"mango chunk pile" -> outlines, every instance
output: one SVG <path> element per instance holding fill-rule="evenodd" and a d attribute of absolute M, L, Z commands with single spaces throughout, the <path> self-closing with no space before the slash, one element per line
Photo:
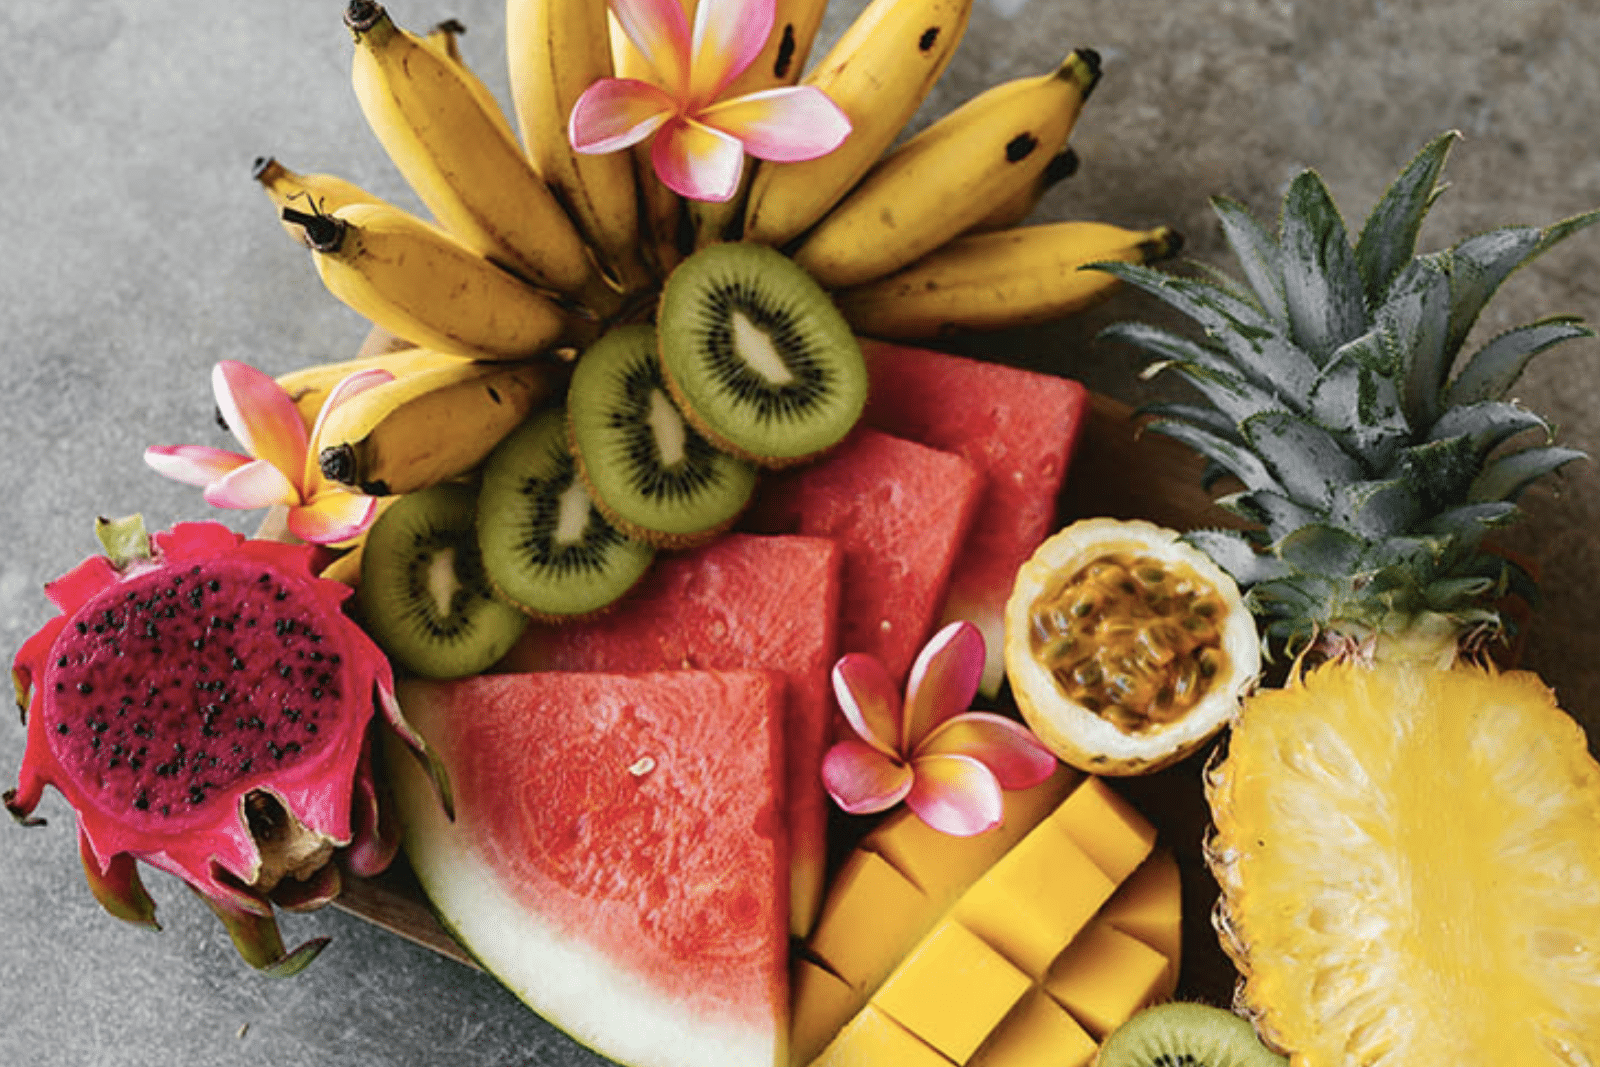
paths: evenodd
<path fill-rule="evenodd" d="M 1101 780 L 1064 768 L 1038 787 L 1006 794 L 1005 823 L 988 834 L 959 839 L 933 831 L 908 811 L 900 811 L 875 828 L 842 866 L 793 979 L 793 1064 L 814 1067 L 1075 1067 L 1089 1063 L 1104 1035 L 1140 1008 L 1170 995 L 1176 985 L 1181 935 L 1179 873 L 1170 853 L 1156 846 L 1154 829 Z"/>

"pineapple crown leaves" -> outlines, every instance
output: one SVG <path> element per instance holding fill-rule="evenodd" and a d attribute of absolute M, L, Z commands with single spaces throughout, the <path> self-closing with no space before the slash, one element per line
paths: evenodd
<path fill-rule="evenodd" d="M 1097 264 L 1195 321 L 1205 333 L 1198 341 L 1147 323 L 1119 323 L 1101 334 L 1152 355 L 1146 376 L 1175 370 L 1198 391 L 1205 404 L 1165 403 L 1143 409 L 1149 428 L 1184 441 L 1208 459 L 1207 483 L 1230 474 L 1243 488 L 1217 502 L 1251 524 L 1248 529 L 1196 531 L 1188 537 L 1247 587 L 1252 607 L 1268 621 L 1268 639 L 1393 629 L 1420 615 L 1445 616 L 1465 630 L 1493 625 L 1485 601 L 1532 585 L 1522 569 L 1481 547 L 1485 534 L 1516 519 L 1522 490 L 1583 454 L 1553 444 L 1553 427 L 1507 396 L 1532 358 L 1562 342 L 1595 334 L 1576 317 L 1552 317 L 1507 330 L 1465 356 L 1462 349 L 1484 306 L 1512 271 L 1600 218 L 1598 210 L 1544 228 L 1512 226 L 1473 235 L 1442 251 L 1419 255 L 1416 248 L 1424 218 L 1445 188 L 1439 181 L 1456 134 L 1452 130 L 1428 143 L 1388 187 L 1353 241 L 1321 177 L 1307 170 L 1290 183 L 1274 235 L 1237 202 L 1219 196 L 1212 204 L 1244 278 L 1187 279 L 1135 264 Z"/>

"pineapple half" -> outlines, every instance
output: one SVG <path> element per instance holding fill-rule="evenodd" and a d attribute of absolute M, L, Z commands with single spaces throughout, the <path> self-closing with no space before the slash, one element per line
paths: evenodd
<path fill-rule="evenodd" d="M 1189 443 L 1243 487 L 1218 501 L 1248 521 L 1249 529 L 1189 535 L 1243 585 L 1272 645 L 1301 657 L 1288 684 L 1249 697 L 1206 776 L 1214 827 L 1206 853 L 1223 892 L 1214 914 L 1219 935 L 1242 973 L 1236 1003 L 1296 1065 L 1600 1064 L 1600 772 L 1579 729 L 1535 675 L 1494 670 L 1469 652 L 1500 625 L 1494 602 L 1531 584 L 1517 565 L 1484 546 L 1485 534 L 1515 518 L 1519 493 L 1581 453 L 1554 445 L 1547 421 L 1506 398 L 1529 359 L 1561 341 L 1593 334 L 1573 318 L 1550 318 L 1501 333 L 1463 357 L 1466 338 L 1484 304 L 1512 270 L 1600 217 L 1597 211 L 1544 229 L 1512 227 L 1473 236 L 1440 253 L 1414 254 L 1454 133 L 1427 145 L 1388 189 L 1353 243 L 1321 179 L 1308 171 L 1289 186 L 1276 236 L 1229 200 L 1214 203 L 1248 284 L 1198 282 L 1124 264 L 1105 267 L 1193 318 L 1205 329 L 1203 341 L 1137 323 L 1110 329 L 1185 377 L 1208 403 L 1161 405 L 1151 426 Z"/>

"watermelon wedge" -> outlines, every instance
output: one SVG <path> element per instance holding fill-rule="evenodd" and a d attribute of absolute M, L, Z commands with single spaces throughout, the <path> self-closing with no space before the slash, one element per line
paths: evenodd
<path fill-rule="evenodd" d="M 403 682 L 399 694 L 406 715 L 442 757 L 455 792 L 456 820 L 446 821 L 413 759 L 390 759 L 408 857 L 441 920 L 484 966 L 539 1014 L 597 1052 L 632 1067 L 777 1067 L 787 1059 L 787 860 L 781 816 L 783 683 L 776 673 L 677 671 L 632 676 L 564 673 L 474 676 L 451 682 Z"/>
<path fill-rule="evenodd" d="M 557 624 L 532 624 L 497 669 L 504 671 L 578 671 L 629 672 L 674 669 L 771 669 L 784 673 L 788 693 L 785 721 L 786 784 L 791 868 L 791 933 L 806 936 L 822 903 L 826 858 L 827 797 L 819 774 L 833 710 L 829 673 L 836 656 L 842 554 L 832 540 L 808 537 L 729 534 L 699 549 L 662 557 L 625 599 L 600 616 Z"/>
<path fill-rule="evenodd" d="M 894 679 L 902 682 L 936 621 L 950 571 L 973 517 L 982 487 L 982 475 L 962 457 L 859 426 L 839 447 L 818 462 L 768 478 L 748 522 L 762 530 L 831 538 L 839 543 L 844 556 L 839 641 L 839 653 L 867 653 L 879 658 Z"/>
<path fill-rule="evenodd" d="M 881 431 L 964 457 L 980 471 L 984 482 L 978 514 L 952 570 L 938 624 L 964 619 L 978 626 L 987 641 L 987 659 L 980 689 L 993 697 L 1003 681 L 1003 611 L 1019 568 L 1055 527 L 1056 504 L 1085 415 L 1088 391 L 1076 381 L 1008 366 L 877 342 L 863 342 L 873 387 L 863 421 Z"/>

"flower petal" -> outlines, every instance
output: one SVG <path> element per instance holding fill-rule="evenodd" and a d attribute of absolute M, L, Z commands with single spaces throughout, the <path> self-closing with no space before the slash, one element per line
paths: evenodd
<path fill-rule="evenodd" d="M 905 798 L 914 788 L 914 775 L 910 766 L 887 756 L 865 742 L 847 739 L 832 746 L 824 756 L 821 774 L 826 789 L 841 809 L 850 814 L 871 814 L 886 810 Z"/>
<path fill-rule="evenodd" d="M 700 121 L 739 139 L 747 153 L 761 159 L 780 162 L 804 161 L 825 155 L 840 146 L 852 130 L 849 118 L 824 92 L 812 86 L 781 86 L 721 101 L 699 112 L 696 117 Z"/>
<path fill-rule="evenodd" d="M 668 187 L 688 198 L 711 202 L 724 202 L 732 198 L 738 187 L 744 159 L 743 146 L 736 138 L 691 120 L 683 119 L 666 123 L 658 133 L 652 147 L 652 158 L 657 174 Z"/>
<path fill-rule="evenodd" d="M 190 485 L 202 487 L 210 484 L 252 461 L 250 457 L 229 451 L 199 445 L 181 445 L 177 446 L 150 446 L 144 453 L 145 463 L 164 476 Z"/>
<path fill-rule="evenodd" d="M 329 483 L 321 471 L 319 460 L 320 449 L 317 445 L 324 424 L 330 413 L 342 404 L 363 392 L 394 380 L 396 375 L 384 368 L 371 368 L 353 373 L 340 380 L 330 391 L 319 412 L 309 438 L 311 445 L 307 449 L 300 487 L 303 496 L 309 499 L 320 495 Z"/>
<path fill-rule="evenodd" d="M 970 622 L 958 621 L 943 627 L 922 649 L 912 667 L 906 689 L 906 706 L 901 739 L 902 751 L 913 751 L 940 723 L 968 709 L 976 693 L 985 661 L 985 643 L 980 631 Z"/>
<path fill-rule="evenodd" d="M 1002 716 L 985 712 L 968 712 L 950 718 L 928 735 L 916 751 L 916 757 L 955 754 L 969 756 L 980 761 L 993 772 L 1003 789 L 1012 790 L 1029 788 L 1045 780 L 1057 767 L 1057 759 L 1024 725 Z"/>
<path fill-rule="evenodd" d="M 331 544 L 355 537 L 372 522 L 376 515 L 377 502 L 374 497 L 331 487 L 316 495 L 308 504 L 289 507 L 287 523 L 289 532 L 302 541 L 317 544 Z"/>
<path fill-rule="evenodd" d="M 606 78 L 594 83 L 580 95 L 569 116 L 568 137 L 575 151 L 585 154 L 602 154 L 620 150 L 643 141 L 675 114 L 675 103 L 657 87 L 635 79 Z"/>
<path fill-rule="evenodd" d="M 628 38 L 639 50 L 657 73 L 668 92 L 680 98 L 686 93 L 690 78 L 691 42 L 689 19 L 684 4 L 677 0 L 609 0 L 609 8 Z"/>
<path fill-rule="evenodd" d="M 299 491 L 278 467 L 263 459 L 247 463 L 207 486 L 203 498 L 215 507 L 248 510 L 279 504 L 300 504 Z"/>
<path fill-rule="evenodd" d="M 987 831 L 999 825 L 1003 817 L 1002 790 L 993 773 L 979 761 L 969 756 L 944 754 L 919 758 L 914 762 L 915 782 L 906 799 L 907 805 L 927 824 L 935 830 L 955 836 L 970 836 Z"/>
<path fill-rule="evenodd" d="M 880 661 L 870 655 L 853 653 L 840 658 L 836 663 L 831 675 L 835 696 L 848 722 L 862 740 L 886 756 L 895 757 L 900 751 L 895 747 L 900 735 L 901 702 L 893 681 Z"/>
<path fill-rule="evenodd" d="M 226 424 L 253 457 L 267 461 L 292 476 L 297 475 L 304 465 L 309 438 L 302 417 L 288 393 L 269 375 L 241 362 L 226 360 L 218 363 L 213 370 L 213 387 L 216 399 Z"/>
<path fill-rule="evenodd" d="M 761 54 L 772 32 L 776 15 L 776 0 L 698 0 L 692 36 L 692 58 L 687 99 L 691 110 L 708 105 Z"/>

